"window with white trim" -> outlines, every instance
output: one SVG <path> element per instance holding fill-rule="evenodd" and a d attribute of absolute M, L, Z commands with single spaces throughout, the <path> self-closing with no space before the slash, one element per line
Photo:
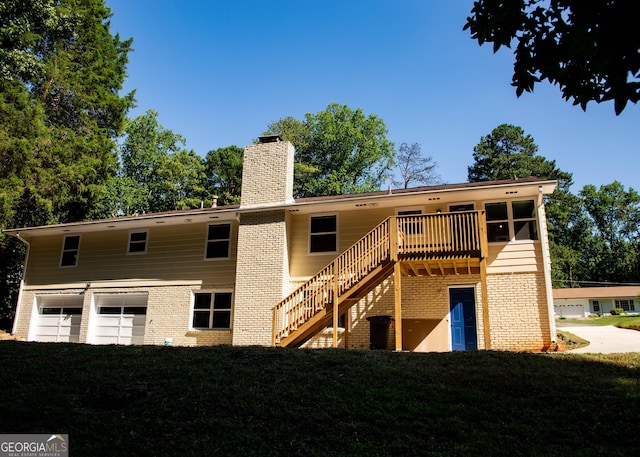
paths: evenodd
<path fill-rule="evenodd" d="M 60 262 L 60 267 L 73 267 L 77 265 L 79 251 L 80 235 L 68 235 L 64 237 L 62 250 Z"/>
<path fill-rule="evenodd" d="M 231 318 L 232 296 L 232 292 L 198 292 L 194 294 L 194 303 L 192 321 L 192 328 L 197 329 L 230 329 L 231 325 Z"/>
<path fill-rule="evenodd" d="M 597 312 L 596 313 L 600 312 L 600 305 L 599 300 L 593 300 L 592 302 L 593 308 L 593 312 Z"/>
<path fill-rule="evenodd" d="M 129 241 L 128 245 L 127 254 L 142 254 L 146 253 L 147 249 L 147 242 L 148 232 L 146 229 L 141 231 L 131 231 L 129 234 Z"/>
<path fill-rule="evenodd" d="M 337 217 L 334 213 L 333 215 L 328 215 L 310 216 L 310 228 L 309 251 L 311 253 L 337 252 Z"/>
<path fill-rule="evenodd" d="M 635 308 L 634 301 L 631 299 L 628 300 L 626 299 L 622 300 L 615 300 L 615 307 L 623 309 L 626 312 L 635 311 Z"/>
<path fill-rule="evenodd" d="M 205 255 L 205 259 L 224 259 L 229 258 L 231 224 L 209 224 L 207 231 L 207 237 Z"/>
<path fill-rule="evenodd" d="M 525 200 L 521 201 L 501 202 L 485 203 L 488 242 L 507 242 L 513 240 L 538 240 L 537 222 L 535 215 L 535 202 L 532 200 Z"/>

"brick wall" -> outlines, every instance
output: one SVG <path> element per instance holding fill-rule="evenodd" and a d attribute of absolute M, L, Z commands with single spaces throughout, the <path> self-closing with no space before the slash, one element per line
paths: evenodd
<path fill-rule="evenodd" d="M 241 198 L 241 207 L 249 207 L 259 205 L 283 203 L 293 203 L 293 179 L 294 149 L 291 143 L 283 141 L 245 146 L 243 164 L 243 176 Z"/>
<path fill-rule="evenodd" d="M 83 297 L 83 309 L 80 329 L 79 342 L 84 343 L 90 342 L 91 336 L 91 321 L 96 318 L 95 301 L 95 295 L 106 294 L 122 294 L 143 293 L 147 295 L 147 313 L 145 321 L 145 331 L 144 344 L 163 345 L 168 338 L 172 339 L 174 345 L 185 346 L 231 344 L 231 330 L 194 330 L 190 329 L 192 315 L 192 301 L 193 293 L 202 290 L 233 290 L 233 284 L 210 284 L 206 287 L 182 286 L 128 287 L 109 288 L 28 290 L 23 293 L 23 305 L 19 313 L 16 329 L 16 336 L 20 339 L 29 339 L 29 322 L 37 296 L 64 295 L 79 295 Z M 33 325 L 37 325 L 35 319 Z"/>
<path fill-rule="evenodd" d="M 507 274 L 489 275 L 487 281 L 487 287 L 489 299 L 489 316 L 491 335 L 491 348 L 499 350 L 526 350 L 539 351 L 550 344 L 548 316 L 544 288 L 544 275 L 540 273 Z M 431 277 L 402 277 L 402 319 L 408 319 L 441 321 L 447 326 L 447 331 L 440 331 L 430 346 L 438 348 L 450 348 L 448 329 L 449 307 L 449 287 L 475 287 L 477 337 L 479 349 L 485 349 L 484 328 L 480 279 L 479 275 L 452 275 Z M 393 286 L 393 279 L 389 278 L 368 295 L 352 307 L 349 316 L 348 348 L 353 349 L 368 349 L 370 345 L 370 324 L 366 318 L 371 316 L 386 315 L 394 317 Z M 330 328 L 313 337 L 305 346 L 309 347 L 332 347 L 332 333 Z M 395 347 L 395 335 L 392 327 L 389 336 L 389 348 Z M 341 330 L 339 341 L 340 347 L 344 346 L 345 335 Z"/>
<path fill-rule="evenodd" d="M 544 273 L 490 274 L 487 279 L 490 307 L 489 306 L 492 349 L 513 350 L 541 350 L 551 344 L 549 321 L 544 278 Z"/>
<path fill-rule="evenodd" d="M 238 252 L 236 276 L 236 288 L 233 325 L 233 345 L 272 345 L 272 309 L 289 291 L 289 277 L 286 218 L 286 212 L 282 210 L 256 213 L 241 214 L 238 238 Z"/>

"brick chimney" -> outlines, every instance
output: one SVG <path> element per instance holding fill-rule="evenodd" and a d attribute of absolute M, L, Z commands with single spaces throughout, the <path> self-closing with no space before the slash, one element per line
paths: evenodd
<path fill-rule="evenodd" d="M 293 202 L 293 167 L 294 149 L 291 143 L 284 141 L 278 136 L 260 137 L 260 143 L 246 147 L 244 153 L 242 190 L 240 208 L 246 210 L 239 213 L 239 218 L 232 345 L 271 345 L 272 308 L 289 293 L 290 283 L 287 224 L 289 217 L 286 208 L 274 208 L 269 206 Z"/>
<path fill-rule="evenodd" d="M 259 144 L 246 146 L 244 152 L 242 186 L 240 208 L 267 206 L 273 204 L 293 203 L 293 192 L 294 148 L 290 142 L 284 141 L 277 135 L 259 137 Z"/>

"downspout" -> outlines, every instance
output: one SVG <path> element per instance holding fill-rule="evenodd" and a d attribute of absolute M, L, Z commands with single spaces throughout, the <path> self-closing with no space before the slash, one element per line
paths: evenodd
<path fill-rule="evenodd" d="M 12 335 L 15 335 L 18 319 L 17 319 L 20 311 L 25 280 L 26 272 L 30 251 L 31 244 L 25 239 L 21 237 L 19 231 L 15 237 L 26 245 L 26 251 L 23 268 L 22 274 L 20 282 L 15 313 L 13 325 L 12 330 Z"/>
<path fill-rule="evenodd" d="M 541 235 L 541 243 L 543 262 L 543 269 L 545 280 L 546 295 L 548 311 L 549 326 L 551 341 L 554 345 L 556 342 L 556 336 L 555 315 L 553 301 L 553 291 L 551 277 L 551 261 L 548 237 L 548 233 L 546 216 L 543 199 L 542 186 L 540 186 L 539 189 L 537 206 L 539 226 Z"/>

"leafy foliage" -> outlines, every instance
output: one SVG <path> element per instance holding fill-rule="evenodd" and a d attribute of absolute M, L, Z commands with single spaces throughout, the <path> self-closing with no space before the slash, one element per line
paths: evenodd
<path fill-rule="evenodd" d="M 636 103 L 640 98 L 640 36 L 637 32 L 637 4 L 627 0 L 505 0 L 477 0 L 464 27 L 481 46 L 486 42 L 493 43 L 493 49 L 495 53 L 503 46 L 510 47 L 516 40 L 513 81 L 518 97 L 525 91 L 533 92 L 535 84 L 546 79 L 551 83 L 559 85 L 564 98 L 585 109 L 589 101 L 601 102 L 613 100 L 616 113 L 620 115 L 629 101 Z"/>
<path fill-rule="evenodd" d="M 158 113 L 151 109 L 133 119 L 127 119 L 124 138 L 120 148 L 120 167 L 117 174 L 108 181 L 107 190 L 102 199 L 102 216 L 115 217 L 119 215 L 147 212 L 157 212 L 199 207 L 207 195 L 205 184 L 205 166 L 201 158 L 194 152 L 184 148 L 186 141 L 182 136 L 164 128 L 157 119 Z"/>
<path fill-rule="evenodd" d="M 209 151 L 205 159 L 206 176 L 208 177 L 209 185 L 208 189 L 211 194 L 218 196 L 220 205 L 236 204 L 240 202 L 242 180 L 243 160 L 243 156 L 244 150 L 237 146 L 230 146 Z"/>
<path fill-rule="evenodd" d="M 579 195 L 590 220 L 590 230 L 584 234 L 590 237 L 591 241 L 584 249 L 585 254 L 595 263 L 593 267 L 598 277 L 590 280 L 621 283 L 640 283 L 640 195 L 633 189 L 626 190 L 622 184 L 616 181 L 597 189 L 592 185 L 584 186 Z"/>
<path fill-rule="evenodd" d="M 402 143 L 399 148 L 396 156 L 397 168 L 400 178 L 399 180 L 394 180 L 392 185 L 406 189 L 411 183 L 427 185 L 432 184 L 438 184 L 441 180 L 439 176 L 435 171 L 438 165 L 431 156 L 423 156 L 420 144 L 416 143 L 409 145 L 406 143 Z"/>
<path fill-rule="evenodd" d="M 26 226 L 83 220 L 94 212 L 110 178 L 114 174 L 116 165 L 115 142 L 122 129 L 125 113 L 133 103 L 133 93 L 119 96 L 126 73 L 126 67 L 131 40 L 123 40 L 111 34 L 109 20 L 111 13 L 102 0 L 7 0 L 0 5 L 0 228 Z M 0 309 L 11 311 L 17 286 L 17 271 L 21 270 L 14 241 L 3 240 L 0 234 L 0 257 L 14 259 L 13 263 L 3 261 L 0 277 Z"/>
<path fill-rule="evenodd" d="M 388 172 L 394 164 L 394 145 L 386 138 L 387 130 L 384 121 L 375 115 L 367 115 L 360 109 L 352 110 L 346 105 L 330 103 L 327 109 L 314 114 L 307 113 L 303 122 L 289 116 L 269 124 L 264 134 L 277 134 L 289 141 L 296 147 L 296 179 L 294 183 L 294 197 L 300 197 L 345 194 L 379 190 Z"/>

